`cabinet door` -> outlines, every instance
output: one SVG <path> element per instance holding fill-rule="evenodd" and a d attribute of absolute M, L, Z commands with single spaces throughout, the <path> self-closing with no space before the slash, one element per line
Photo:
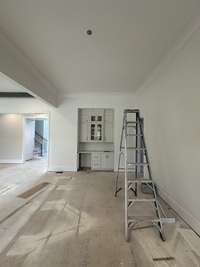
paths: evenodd
<path fill-rule="evenodd" d="M 97 142 L 102 142 L 104 138 L 103 137 L 103 124 L 101 123 L 96 123 L 96 128 L 95 137 Z"/>
<path fill-rule="evenodd" d="M 102 153 L 100 152 L 93 152 L 92 154 L 91 165 L 91 169 L 94 170 L 101 170 Z"/>
<path fill-rule="evenodd" d="M 90 109 L 88 115 L 89 113 L 89 122 L 93 123 L 94 122 L 103 122 L 104 120 L 104 110 L 102 109 Z"/>
<path fill-rule="evenodd" d="M 81 122 L 80 125 L 80 134 L 79 138 L 80 142 L 88 142 L 88 123 L 86 122 Z"/>
<path fill-rule="evenodd" d="M 103 124 L 101 123 L 94 122 L 90 122 L 89 124 L 88 122 L 89 136 L 88 141 L 95 142 L 102 142 L 104 139 Z"/>
<path fill-rule="evenodd" d="M 90 126 L 90 139 L 91 141 L 95 141 L 96 139 L 96 123 L 91 123 Z"/>
<path fill-rule="evenodd" d="M 102 170 L 113 170 L 114 168 L 114 153 L 112 152 L 103 152 L 102 155 L 102 163 L 101 161 L 102 165 L 101 163 Z"/>

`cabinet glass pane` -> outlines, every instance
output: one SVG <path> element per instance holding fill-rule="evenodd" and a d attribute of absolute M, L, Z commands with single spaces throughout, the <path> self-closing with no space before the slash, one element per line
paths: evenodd
<path fill-rule="evenodd" d="M 102 116 L 97 116 L 97 121 L 102 121 Z"/>
<path fill-rule="evenodd" d="M 95 124 L 91 124 L 90 133 L 90 138 L 91 140 L 95 140 Z"/>
<path fill-rule="evenodd" d="M 97 126 L 97 140 L 100 141 L 102 140 L 102 126 L 103 125 L 99 124 Z"/>
<path fill-rule="evenodd" d="M 91 116 L 91 121 L 95 121 L 96 120 L 96 116 L 92 115 L 94 116 Z"/>

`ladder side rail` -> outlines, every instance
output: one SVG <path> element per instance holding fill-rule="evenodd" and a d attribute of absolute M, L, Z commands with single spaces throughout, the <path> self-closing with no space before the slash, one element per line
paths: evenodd
<path fill-rule="evenodd" d="M 123 188 L 118 188 L 119 175 L 121 160 L 121 158 L 123 154 L 122 150 L 119 154 L 118 163 L 117 174 L 115 184 L 115 194 L 114 194 L 116 198 L 118 192 Z"/>
<path fill-rule="evenodd" d="M 149 174 L 149 179 L 153 181 L 152 175 L 151 169 L 150 162 L 148 155 L 147 147 L 146 146 L 144 134 L 143 130 L 141 126 L 141 124 L 139 121 L 140 130 L 142 134 L 142 142 L 145 149 L 145 153 L 146 159 L 148 165 L 147 166 Z M 153 191 L 155 197 L 157 197 L 157 194 L 154 182 L 152 183 L 152 187 Z M 139 116 L 139 120 L 140 122 L 140 118 Z"/>
<path fill-rule="evenodd" d="M 138 135 L 139 130 L 138 119 L 138 113 L 136 113 L 136 132 L 135 143 L 135 147 L 138 148 L 139 148 Z M 136 162 L 135 171 L 135 177 L 138 178 L 138 165 L 137 167 L 138 161 L 138 151 L 136 148 L 135 153 L 135 164 Z"/>
<path fill-rule="evenodd" d="M 146 161 L 148 165 L 147 166 L 149 174 L 149 179 L 153 180 L 152 177 L 152 173 L 151 169 L 150 162 L 147 149 L 145 140 L 144 133 L 142 128 L 140 116 L 139 115 L 138 122 L 139 120 L 139 124 L 141 135 L 141 141 L 142 145 L 145 149 L 144 153 L 146 158 Z"/>
<path fill-rule="evenodd" d="M 141 168 L 137 165 L 139 162 L 139 153 L 140 153 L 138 149 L 140 148 L 139 136 L 137 135 L 139 135 L 139 131 L 138 116 L 138 111 L 136 114 L 136 121 L 135 136 L 135 163 L 136 163 L 135 168 L 135 178 L 137 179 L 139 175 L 138 174 L 138 170 Z M 137 196 L 138 192 L 138 184 L 135 184 L 135 189 L 134 187 L 135 196 Z"/>
<path fill-rule="evenodd" d="M 127 156 L 127 113 L 125 113 L 124 116 L 124 145 L 125 149 L 124 154 L 124 163 L 125 173 L 124 171 L 125 184 L 124 189 L 125 187 L 125 204 L 124 202 L 125 208 L 125 238 L 128 242 L 129 237 L 128 222 L 128 183 L 127 164 L 128 159 Z"/>
<path fill-rule="evenodd" d="M 118 188 L 119 174 L 121 162 L 121 158 L 122 154 L 124 154 L 122 150 L 123 145 L 123 141 L 124 131 L 125 114 L 124 114 L 122 122 L 122 127 L 120 141 L 120 146 L 119 151 L 120 149 L 118 161 L 117 175 L 115 185 L 115 196 L 116 198 L 117 194 L 121 189 L 122 188 Z"/>
<path fill-rule="evenodd" d="M 139 150 L 139 162 L 143 164 L 144 162 L 144 150 Z M 142 142 L 142 138 L 141 134 L 142 134 L 140 130 L 140 126 L 139 129 L 139 148 L 144 148 Z M 139 171 L 139 176 L 142 177 L 144 176 L 144 166 L 141 165 Z M 143 129 L 144 125 L 144 121 L 142 117 L 141 120 L 141 126 L 143 130 L 144 133 L 144 127 Z"/>
<path fill-rule="evenodd" d="M 120 140 L 120 152 L 122 150 L 123 144 L 124 131 L 125 119 L 125 115 L 124 113 L 122 124 L 122 128 Z"/>

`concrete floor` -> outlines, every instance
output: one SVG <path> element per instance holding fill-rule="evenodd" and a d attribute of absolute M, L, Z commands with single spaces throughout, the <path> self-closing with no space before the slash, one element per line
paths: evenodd
<path fill-rule="evenodd" d="M 38 183 L 42 181 L 47 181 L 51 183 L 43 192 L 34 198 L 27 202 L 25 206 L 0 224 L 0 266 L 7 267 L 62 267 L 66 266 L 73 267 L 130 267 L 174 266 L 187 267 L 200 266 L 200 246 L 199 239 L 194 233 L 165 203 L 164 208 L 170 216 L 176 216 L 177 221 L 175 225 L 169 225 L 166 229 L 167 241 L 162 243 L 155 228 L 147 228 L 133 231 L 130 243 L 128 243 L 124 240 L 123 213 L 123 193 L 122 191 L 117 199 L 113 195 L 113 190 L 114 174 L 107 172 L 80 172 L 78 173 L 67 173 L 61 174 L 49 173 L 38 178 Z M 152 259 L 161 257 L 174 257 L 174 260 L 169 260 L 155 261 Z M 142 207 L 139 212 L 146 212 L 148 207 Z"/>
<path fill-rule="evenodd" d="M 15 195 L 21 192 L 27 188 L 39 178 L 44 174 L 46 173 L 47 169 L 47 160 L 44 158 L 36 158 L 33 160 L 27 161 L 23 164 L 0 164 L 0 199 L 2 196 L 11 195 Z"/>

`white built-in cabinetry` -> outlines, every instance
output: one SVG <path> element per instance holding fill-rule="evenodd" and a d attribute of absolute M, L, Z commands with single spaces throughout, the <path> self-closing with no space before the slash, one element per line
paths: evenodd
<path fill-rule="evenodd" d="M 83 158 L 82 162 L 86 162 L 85 158 L 91 159 L 91 170 L 113 170 L 114 166 L 113 138 L 113 129 L 114 115 L 112 109 L 93 109 L 80 109 L 79 112 L 79 160 L 81 157 Z M 91 157 L 87 156 L 91 154 Z"/>
<path fill-rule="evenodd" d="M 82 142 L 113 142 L 113 110 L 111 109 L 80 109 L 79 116 L 79 141 Z"/>
<path fill-rule="evenodd" d="M 114 156 L 113 152 L 94 152 L 92 153 L 91 162 L 91 169 L 94 170 L 113 170 L 114 160 Z"/>

